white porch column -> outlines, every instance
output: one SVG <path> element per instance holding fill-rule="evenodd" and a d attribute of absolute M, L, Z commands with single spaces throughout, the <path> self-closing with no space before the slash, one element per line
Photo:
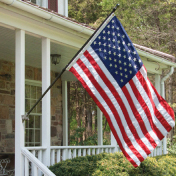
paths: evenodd
<path fill-rule="evenodd" d="M 63 146 L 68 146 L 68 111 L 67 96 L 67 81 L 63 80 L 65 81 L 62 81 L 62 98 L 63 114 Z M 68 149 L 64 149 L 63 152 L 63 160 L 66 160 L 68 157 Z"/>
<path fill-rule="evenodd" d="M 50 142 L 51 144 L 50 137 L 51 121 L 50 104 L 50 91 L 48 91 L 46 95 L 43 97 L 42 102 L 42 146 L 47 147 L 47 148 L 43 154 L 43 162 L 46 166 L 50 166 Z M 46 89 L 50 86 L 50 39 L 46 38 L 42 38 L 42 93 L 44 93 Z"/>
<path fill-rule="evenodd" d="M 160 85 L 161 80 L 160 79 L 160 75 L 159 74 L 155 74 L 155 87 L 158 93 L 161 94 Z"/>
<path fill-rule="evenodd" d="M 103 145 L 103 135 L 102 122 L 102 114 L 101 110 L 97 107 L 97 119 L 98 133 L 98 145 Z"/>
<path fill-rule="evenodd" d="M 65 81 L 62 81 L 62 99 L 63 105 L 62 103 L 63 107 L 63 146 L 68 146 L 68 111 L 67 96 L 67 81 L 63 80 Z"/>
<path fill-rule="evenodd" d="M 25 31 L 18 29 L 16 30 L 15 43 L 15 176 L 25 175 L 24 174 L 24 160 L 21 152 L 21 148 L 24 147 L 24 123 L 23 125 L 21 116 L 25 114 Z"/>
<path fill-rule="evenodd" d="M 118 145 L 114 136 L 112 132 L 111 133 L 111 146 L 115 146 L 115 150 L 111 153 L 117 152 L 118 151 L 117 146 Z"/>

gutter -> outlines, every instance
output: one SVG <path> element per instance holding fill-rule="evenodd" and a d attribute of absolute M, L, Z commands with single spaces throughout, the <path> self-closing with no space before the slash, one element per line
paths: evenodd
<path fill-rule="evenodd" d="M 170 72 L 165 76 L 161 79 L 161 95 L 165 100 L 165 84 L 164 83 L 166 79 L 170 77 L 173 73 L 174 71 L 174 67 L 171 67 Z M 167 154 L 167 139 L 168 138 L 164 137 L 163 142 L 163 154 Z"/>
<path fill-rule="evenodd" d="M 48 12 L 44 10 L 25 2 L 26 1 L 14 0 L 0 0 L 0 2 L 2 2 L 10 6 L 12 6 L 19 9 L 30 13 L 45 19 L 46 20 L 51 21 L 55 23 L 59 24 L 68 28 L 72 28 L 71 29 L 80 33 L 82 33 L 90 36 L 91 35 L 93 34 L 94 30 L 89 28 L 85 26 L 83 26 L 74 22 L 64 18 L 60 16 L 55 15 L 54 13 Z"/>
<path fill-rule="evenodd" d="M 151 54 L 147 52 L 141 50 L 137 48 L 136 49 L 137 51 L 140 56 L 143 56 L 154 61 L 159 62 L 157 63 L 162 63 L 175 68 L 176 67 L 176 63 L 165 59 Z"/>

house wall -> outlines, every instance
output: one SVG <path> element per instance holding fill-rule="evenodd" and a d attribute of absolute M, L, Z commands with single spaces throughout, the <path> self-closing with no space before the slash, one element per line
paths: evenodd
<path fill-rule="evenodd" d="M 0 75 L 5 74 L 10 74 L 12 78 L 7 78 L 0 76 L 0 152 L 1 154 L 6 153 L 14 153 L 15 151 L 15 63 L 0 60 Z M 55 84 L 51 90 L 51 145 L 61 145 L 62 143 L 62 107 L 61 84 L 61 80 L 59 79 Z M 25 71 L 25 79 L 40 81 L 41 79 L 41 69 L 32 67 L 30 66 L 26 66 Z M 57 73 L 51 72 L 51 80 L 52 82 L 57 74 Z"/>

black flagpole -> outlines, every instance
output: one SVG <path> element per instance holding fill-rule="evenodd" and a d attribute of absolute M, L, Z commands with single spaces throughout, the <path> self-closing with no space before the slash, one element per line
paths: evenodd
<path fill-rule="evenodd" d="M 108 16 L 103 22 L 96 30 L 86 42 L 79 50 L 75 55 L 63 69 L 58 75 L 52 83 L 41 96 L 29 111 L 24 115 L 22 115 L 22 119 L 23 121 L 25 120 L 29 120 L 29 115 L 36 106 L 42 99 L 45 95 L 51 88 L 55 83 L 61 76 L 69 65 L 77 56 L 80 52 L 87 44 L 94 36 L 99 29 L 101 28 L 104 23 L 116 10 L 120 5 L 118 3 L 113 9 L 111 13 Z"/>

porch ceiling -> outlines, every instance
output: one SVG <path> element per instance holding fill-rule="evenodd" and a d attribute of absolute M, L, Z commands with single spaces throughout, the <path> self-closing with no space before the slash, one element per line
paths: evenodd
<path fill-rule="evenodd" d="M 8 61 L 15 62 L 15 30 L 5 27 L 0 25 L 0 59 Z M 32 66 L 34 67 L 41 68 L 41 38 L 27 34 L 26 33 L 25 40 L 25 61 L 26 65 Z M 51 64 L 51 70 L 53 71 L 60 72 L 66 64 L 70 61 L 77 51 L 75 48 L 72 48 L 66 45 L 64 45 L 60 43 L 54 43 L 52 40 L 51 43 L 51 54 L 60 54 L 61 56 L 61 60 L 59 64 L 57 65 Z"/>

